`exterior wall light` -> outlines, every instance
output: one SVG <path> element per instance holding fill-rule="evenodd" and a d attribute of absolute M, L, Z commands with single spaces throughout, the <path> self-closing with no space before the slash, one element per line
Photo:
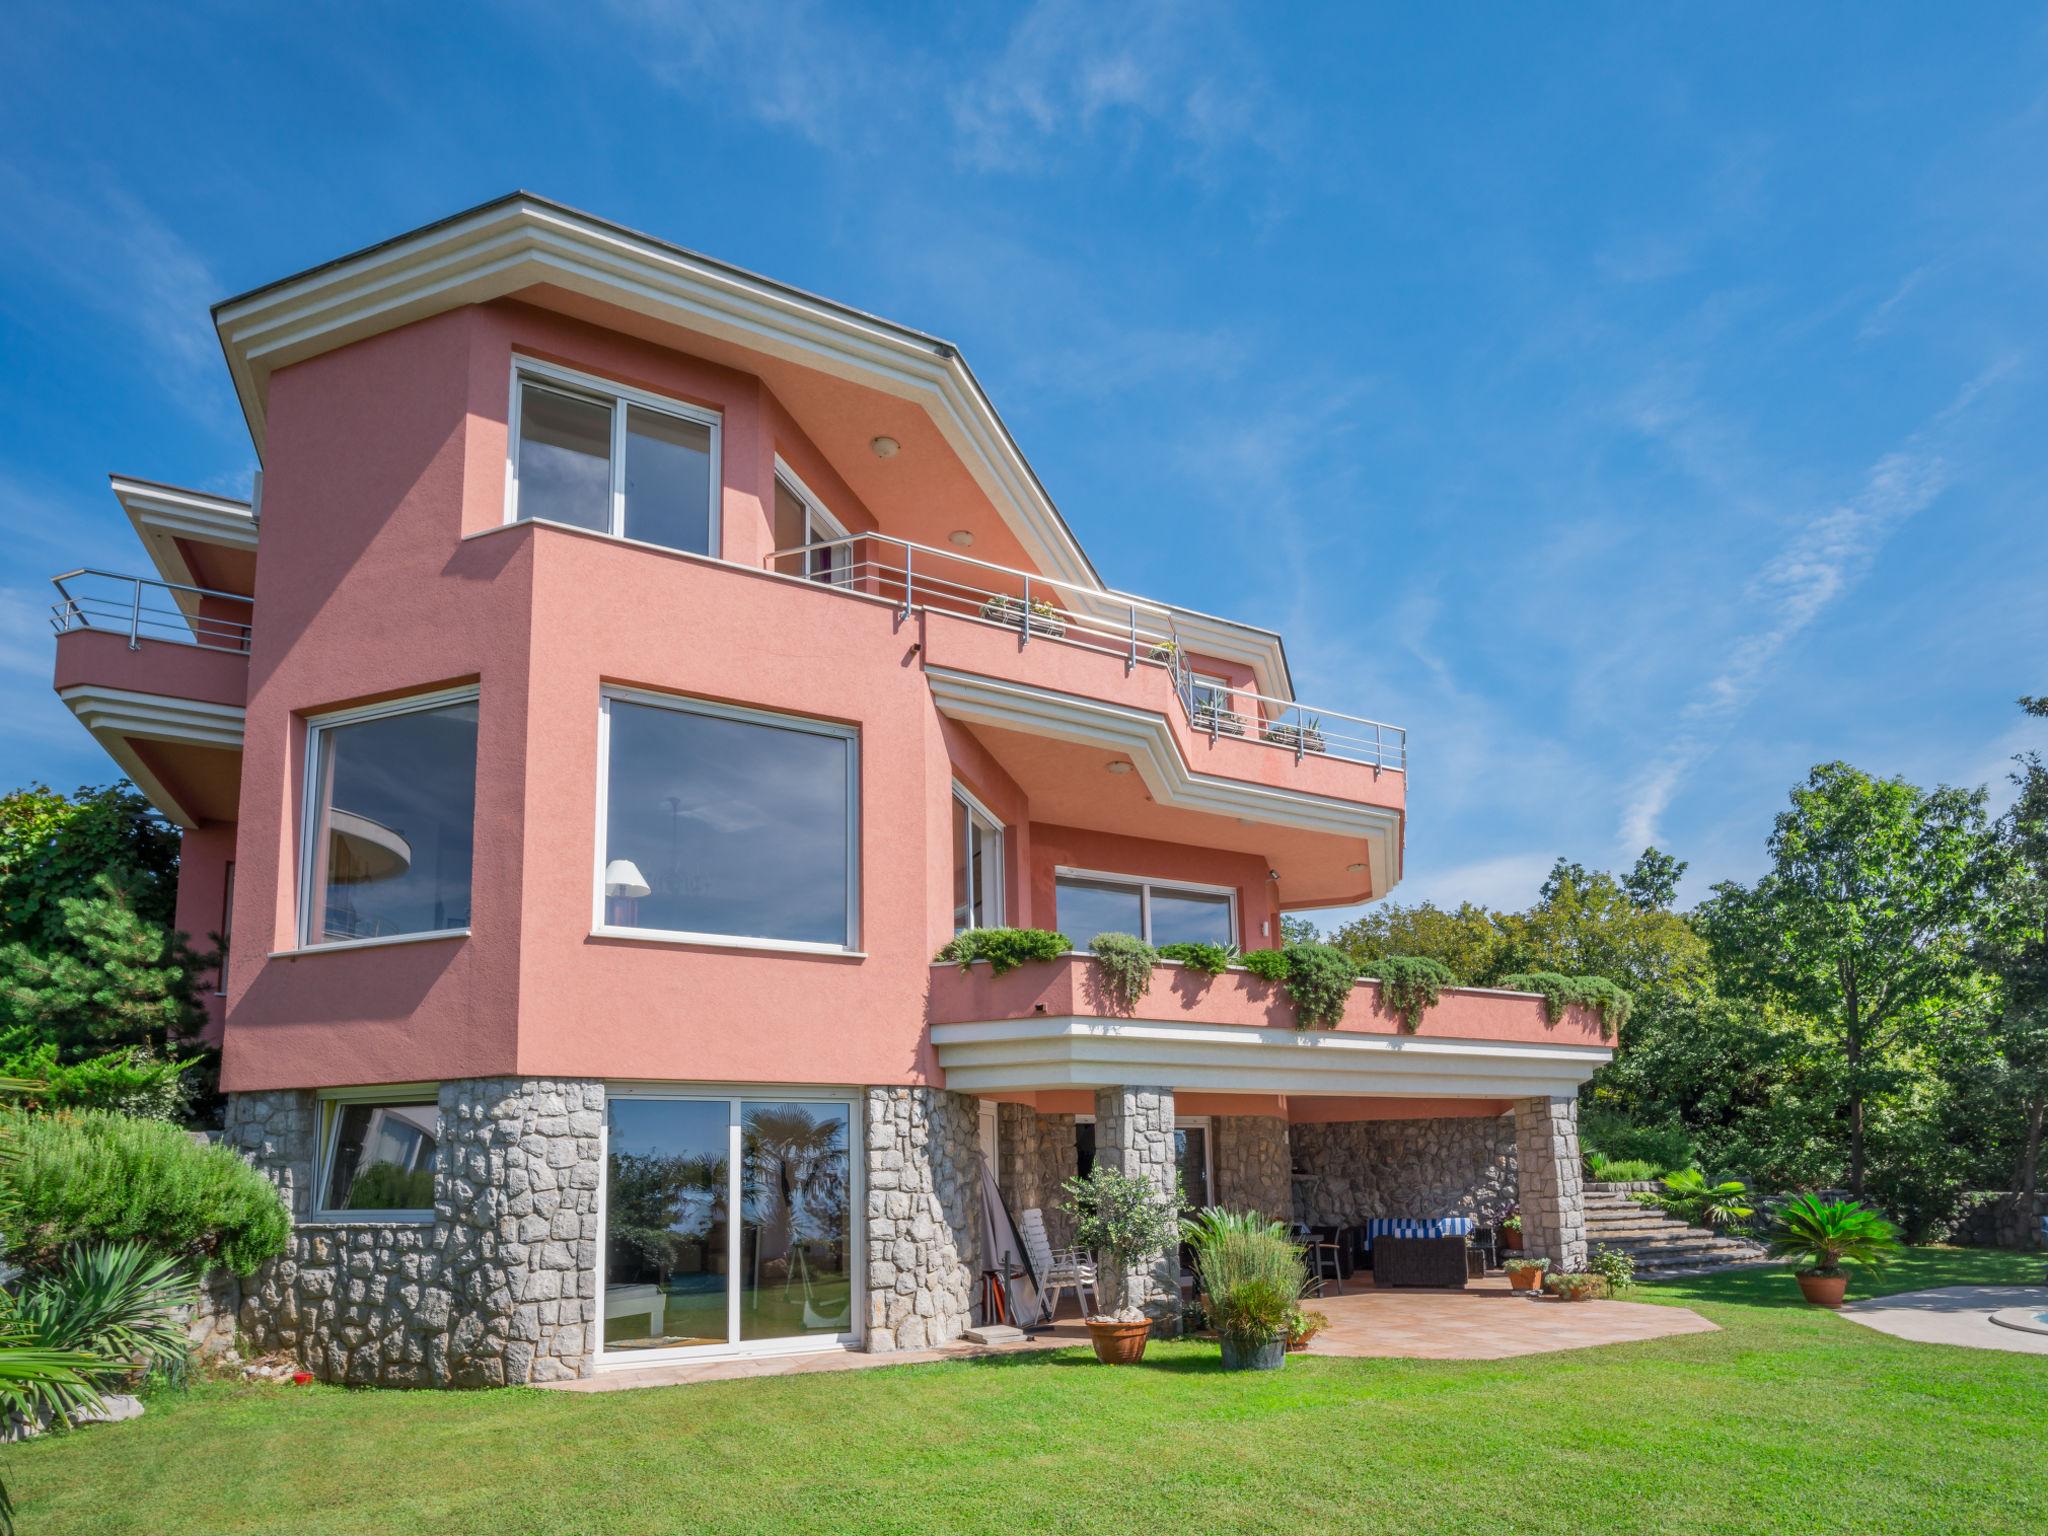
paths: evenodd
<path fill-rule="evenodd" d="M 1128 761 L 1116 760 L 1105 764 L 1107 771 L 1113 774 L 1128 774 L 1131 770 L 1132 766 Z"/>
<path fill-rule="evenodd" d="M 870 445 L 876 456 L 886 460 L 894 457 L 900 451 L 900 445 L 896 439 L 885 434 L 872 439 Z"/>
<path fill-rule="evenodd" d="M 975 536 L 970 530 L 959 529 L 951 532 L 948 536 L 949 542 L 955 546 L 963 548 L 971 547 L 975 542 Z"/>

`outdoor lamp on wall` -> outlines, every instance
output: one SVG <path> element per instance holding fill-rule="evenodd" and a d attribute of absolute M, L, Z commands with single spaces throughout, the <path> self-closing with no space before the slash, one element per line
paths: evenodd
<path fill-rule="evenodd" d="M 620 926 L 631 926 L 637 922 L 637 899 L 650 893 L 650 888 L 636 863 L 628 859 L 614 859 L 607 865 L 604 875 L 604 887 L 608 902 L 608 922 Z"/>

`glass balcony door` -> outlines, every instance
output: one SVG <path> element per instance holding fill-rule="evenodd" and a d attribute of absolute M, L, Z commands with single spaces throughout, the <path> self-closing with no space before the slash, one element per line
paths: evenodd
<path fill-rule="evenodd" d="M 852 1104 L 844 1099 L 653 1096 L 617 1094 L 608 1109 L 601 1353 L 615 1362 L 675 1351 L 815 1347 L 855 1341 L 857 1305 Z"/>

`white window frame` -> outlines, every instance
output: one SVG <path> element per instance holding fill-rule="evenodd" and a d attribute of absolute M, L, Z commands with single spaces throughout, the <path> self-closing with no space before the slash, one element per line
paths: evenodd
<path fill-rule="evenodd" d="M 1205 1183 L 1212 1203 L 1216 1197 L 1214 1166 L 1215 1153 L 1213 1117 L 1206 1115 L 1176 1115 L 1175 1130 L 1200 1129 L 1204 1132 L 1203 1157 Z M 1080 1113 L 1073 1117 L 1076 1124 L 1098 1125 L 1098 1116 L 1092 1113 Z"/>
<path fill-rule="evenodd" d="M 294 949 L 283 953 L 316 953 L 381 945 L 467 937 L 469 926 L 402 934 L 323 942 L 314 937 L 314 909 L 325 893 L 313 891 L 313 874 L 318 865 L 317 841 L 320 823 L 316 801 L 320 789 L 321 735 L 329 729 L 396 715 L 421 712 L 464 702 L 479 703 L 479 758 L 481 741 L 480 688 L 476 684 L 403 696 L 376 704 L 306 716 L 301 808 L 296 939 Z M 473 787 L 472 827 L 472 903 L 474 898 L 475 816 Z M 472 760 L 472 786 L 478 763 Z"/>
<path fill-rule="evenodd" d="M 741 1101 L 816 1102 L 843 1104 L 848 1108 L 850 1265 L 853 1283 L 850 1332 L 832 1335 L 801 1335 L 776 1339 L 739 1340 L 740 1286 L 728 1284 L 728 1339 L 722 1343 L 607 1352 L 604 1347 L 603 1306 L 608 1267 L 609 1111 L 604 1116 L 600 1138 L 596 1286 L 598 1315 L 592 1337 L 593 1367 L 599 1371 L 629 1369 L 645 1365 L 765 1355 L 820 1353 L 859 1350 L 864 1338 L 868 1279 L 865 1248 L 866 1138 L 861 1089 L 787 1085 L 607 1083 L 607 1102 L 628 1098 L 725 1102 L 728 1106 L 728 1226 L 737 1235 L 743 1206 L 743 1126 L 739 1110 Z"/>
<path fill-rule="evenodd" d="M 505 523 L 531 522 L 547 526 L 565 527 L 677 553 L 696 554 L 626 536 L 625 457 L 629 406 L 635 406 L 706 426 L 709 430 L 709 495 L 706 558 L 722 559 L 722 414 L 718 411 L 521 355 L 512 357 L 507 439 Z M 521 518 L 518 506 L 518 472 L 523 384 L 528 381 L 610 406 L 611 414 L 610 465 L 610 514 L 607 529 L 593 530 L 544 518 Z"/>
<path fill-rule="evenodd" d="M 1083 879 L 1132 887 L 1140 891 L 1143 934 L 1137 935 L 1151 944 L 1152 914 L 1151 892 L 1155 889 L 1225 896 L 1229 904 L 1229 928 L 1232 944 L 1239 943 L 1239 891 L 1234 887 L 1139 876 L 1067 866 L 1055 866 L 1055 906 L 1058 899 L 1057 881 L 1063 878 Z M 1088 952 L 1076 949 L 1075 954 Z"/>
<path fill-rule="evenodd" d="M 326 1204 L 336 1157 L 342 1109 L 355 1104 L 392 1105 L 430 1100 L 437 1104 L 436 1156 L 445 1138 L 439 1134 L 438 1099 L 440 1084 L 433 1082 L 420 1083 L 320 1090 L 317 1094 L 319 1153 L 315 1160 L 312 1221 L 328 1224 L 362 1224 L 433 1223 L 436 1213 L 432 1207 L 415 1210 L 331 1210 Z"/>
<path fill-rule="evenodd" d="M 993 832 L 995 853 L 992 876 L 992 920 L 987 927 L 1003 927 L 1006 920 L 1006 840 L 1007 828 L 972 791 L 956 779 L 952 786 L 953 798 L 963 803 L 968 812 L 966 837 L 971 844 L 976 817 L 986 824 L 987 829 Z M 953 849 L 955 860 L 967 861 L 968 845 Z M 970 917 L 972 910 L 972 892 L 968 895 Z"/>
<path fill-rule="evenodd" d="M 821 498 L 815 494 L 778 452 L 774 457 L 774 475 L 806 509 L 806 545 L 850 539 L 850 532 L 828 509 Z M 850 570 L 834 569 L 827 578 L 821 578 L 806 568 L 802 573 L 804 579 L 835 585 L 845 585 L 850 579 Z M 850 557 L 851 547 L 841 544 L 837 550 L 842 557 Z"/>
<path fill-rule="evenodd" d="M 797 715 L 719 704 L 689 696 L 609 685 L 600 691 L 597 775 L 597 813 L 592 870 L 592 932 L 594 936 L 736 948 L 860 956 L 861 813 L 861 765 L 859 728 Z M 848 743 L 846 904 L 848 933 L 843 944 L 614 925 L 606 921 L 604 881 L 608 840 L 611 705 L 617 701 L 843 739 Z"/>

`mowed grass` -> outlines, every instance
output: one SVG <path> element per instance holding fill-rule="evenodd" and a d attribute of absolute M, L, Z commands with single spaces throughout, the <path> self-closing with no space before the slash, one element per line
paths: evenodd
<path fill-rule="evenodd" d="M 25 1536 L 283 1532 L 582 1533 L 1116 1532 L 1504 1532 L 2020 1533 L 2048 1531 L 2048 1357 L 1904 1343 L 1800 1303 L 1789 1272 L 1755 1271 L 1640 1288 L 1638 1299 L 1694 1306 L 1723 1332 L 1492 1363 L 1292 1359 L 1280 1374 L 1221 1375 L 1213 1344 L 1154 1345 L 1143 1368 L 1110 1370 L 1075 1352 L 609 1394 L 391 1392 L 208 1385 L 154 1398 L 143 1420 L 9 1447 L 0 1456 Z M 2039 1257 L 1926 1248 L 1854 1295 L 1963 1283 L 2040 1283 Z"/>

